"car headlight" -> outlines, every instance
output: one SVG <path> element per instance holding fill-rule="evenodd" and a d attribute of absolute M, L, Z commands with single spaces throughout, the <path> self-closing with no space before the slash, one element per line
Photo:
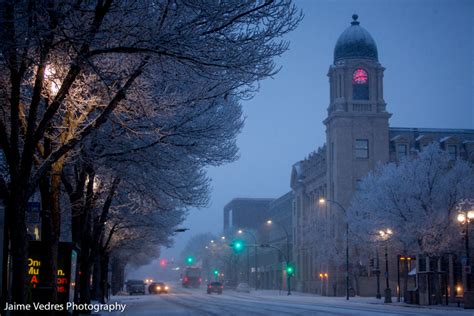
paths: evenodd
<path fill-rule="evenodd" d="M 161 290 L 161 287 L 159 286 L 157 286 L 157 290 Z"/>
<path fill-rule="evenodd" d="M 165 290 L 168 290 L 170 288 L 167 286 L 165 286 Z"/>

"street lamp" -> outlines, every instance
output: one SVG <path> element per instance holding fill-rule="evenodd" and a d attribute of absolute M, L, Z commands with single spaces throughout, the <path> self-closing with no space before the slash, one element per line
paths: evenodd
<path fill-rule="evenodd" d="M 385 298 L 384 303 L 392 303 L 391 295 L 391 291 L 389 283 L 389 275 L 388 256 L 388 252 L 387 241 L 392 237 L 393 233 L 394 232 L 390 229 L 385 229 L 387 230 L 380 230 L 379 233 L 380 238 L 384 241 L 385 241 L 385 277 L 386 281 Z"/>
<path fill-rule="evenodd" d="M 257 274 L 258 264 L 257 239 L 254 234 L 249 231 L 245 230 L 244 232 L 241 228 L 237 232 L 237 234 L 241 235 L 244 233 L 249 234 L 254 240 L 255 263 L 255 290 L 257 290 L 258 286 L 258 276 Z M 249 248 L 247 248 L 247 253 L 248 273 L 248 281 L 250 285 L 249 279 L 250 277 L 250 272 L 249 253 Z"/>
<path fill-rule="evenodd" d="M 469 239 L 469 224 L 474 218 L 474 210 L 464 211 L 460 210 L 458 216 L 457 215 L 457 220 L 460 224 L 465 226 L 465 239 L 466 262 L 465 266 L 470 268 L 470 260 Z M 466 273 L 466 291 L 470 291 L 471 290 L 470 273 Z"/>
<path fill-rule="evenodd" d="M 280 224 L 277 224 L 277 226 L 278 226 L 285 232 L 287 244 L 287 252 L 286 261 L 287 259 L 286 266 L 288 270 L 288 267 L 291 267 L 290 260 L 290 241 L 288 232 L 284 226 Z M 290 281 L 292 273 L 290 273 L 287 269 L 287 291 L 288 289 L 287 295 L 291 295 L 291 286 Z M 270 226 L 275 223 L 270 219 L 268 219 L 266 223 Z"/>
<path fill-rule="evenodd" d="M 345 208 L 339 203 L 333 200 L 326 199 L 324 198 L 320 198 L 319 200 L 319 204 L 322 205 L 326 204 L 328 202 L 336 204 L 337 206 L 341 208 L 346 216 L 346 267 L 346 300 L 349 300 L 349 224 L 347 216 L 347 212 Z"/>

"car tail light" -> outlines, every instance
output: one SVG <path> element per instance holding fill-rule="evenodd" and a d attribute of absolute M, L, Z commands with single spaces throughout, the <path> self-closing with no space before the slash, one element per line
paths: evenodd
<path fill-rule="evenodd" d="M 188 277 L 185 277 L 184 280 L 185 283 L 189 282 L 188 281 Z"/>
<path fill-rule="evenodd" d="M 212 288 L 211 284 L 210 286 L 209 284 L 208 288 Z"/>
<path fill-rule="evenodd" d="M 203 282 L 202 281 L 202 278 L 199 278 L 199 283 Z"/>
<path fill-rule="evenodd" d="M 220 286 L 221 289 L 223 289 L 223 286 Z"/>

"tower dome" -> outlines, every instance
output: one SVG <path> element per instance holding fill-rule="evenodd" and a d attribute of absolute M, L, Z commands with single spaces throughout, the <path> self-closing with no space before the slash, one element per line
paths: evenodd
<path fill-rule="evenodd" d="M 350 26 L 341 34 L 337 41 L 334 51 L 334 63 L 344 59 L 368 59 L 378 61 L 378 55 L 376 43 L 368 31 L 359 25 L 358 16 L 355 14 L 352 16 L 353 20 Z"/>

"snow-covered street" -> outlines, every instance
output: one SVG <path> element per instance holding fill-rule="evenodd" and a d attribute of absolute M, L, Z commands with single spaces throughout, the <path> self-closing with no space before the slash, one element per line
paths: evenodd
<path fill-rule="evenodd" d="M 107 315 L 223 315 L 364 315 L 368 316 L 373 315 L 468 315 L 473 316 L 474 312 L 457 308 L 436 306 L 428 308 L 417 306 L 412 307 L 401 304 L 384 305 L 378 300 L 367 298 L 352 298 L 348 302 L 343 298 L 325 297 L 296 293 L 291 296 L 286 296 L 284 292 L 272 291 L 253 291 L 249 294 L 245 293 L 238 293 L 232 290 L 225 290 L 222 295 L 213 294 L 207 295 L 204 288 L 196 289 L 184 289 L 176 286 L 169 295 L 115 296 L 111 301 L 118 301 L 127 305 L 124 313 L 116 312 Z"/>

